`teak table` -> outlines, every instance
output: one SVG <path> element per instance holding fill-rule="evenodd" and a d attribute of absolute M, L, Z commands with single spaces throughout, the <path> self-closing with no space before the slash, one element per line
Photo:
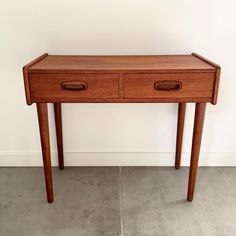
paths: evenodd
<path fill-rule="evenodd" d="M 179 103 L 178 111 L 177 132 L 175 168 L 179 170 L 181 157 L 181 150 L 185 115 L 186 103 L 196 103 L 189 178 L 187 199 L 192 202 L 194 191 L 200 148 L 205 113 L 206 103 L 216 104 L 218 91 L 220 72 L 220 67 L 214 63 L 194 53 L 190 55 L 134 56 L 61 56 L 44 54 L 30 63 L 26 65 L 23 69 L 25 89 L 27 104 L 36 103 L 37 107 L 41 143 L 48 203 L 53 203 L 53 190 L 50 151 L 48 119 L 47 103 L 53 103 L 54 107 L 56 130 L 59 165 L 60 169 L 64 169 L 62 131 L 61 103 L 171 103 Z"/>

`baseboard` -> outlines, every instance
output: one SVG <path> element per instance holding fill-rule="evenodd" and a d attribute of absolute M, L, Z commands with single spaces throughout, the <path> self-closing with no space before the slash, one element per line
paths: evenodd
<path fill-rule="evenodd" d="M 65 165 L 68 166 L 174 166 L 174 152 L 66 152 L 65 155 Z M 0 166 L 8 166 L 12 167 L 17 166 L 42 166 L 42 160 L 40 152 L 0 152 Z M 211 153 L 203 152 L 200 157 L 199 166 L 236 166 L 236 152 L 231 152 Z M 190 160 L 190 153 L 182 153 L 182 157 L 181 166 L 189 166 Z M 52 165 L 57 167 L 57 154 L 54 152 L 52 152 Z"/>

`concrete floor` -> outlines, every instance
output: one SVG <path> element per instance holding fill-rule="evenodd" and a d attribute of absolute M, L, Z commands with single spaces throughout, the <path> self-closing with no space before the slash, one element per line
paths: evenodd
<path fill-rule="evenodd" d="M 199 168 L 194 202 L 190 203 L 186 201 L 186 197 L 188 173 L 188 168 L 182 168 L 178 171 L 173 168 L 167 167 L 80 167 L 76 168 L 66 168 L 63 172 L 55 168 L 53 172 L 55 201 L 52 205 L 45 202 L 45 190 L 42 168 L 0 168 L 0 236 L 7 236 L 55 236 L 103 236 L 107 235 L 144 236 L 170 236 L 174 235 L 189 236 L 227 236 L 236 236 L 236 168 Z"/>

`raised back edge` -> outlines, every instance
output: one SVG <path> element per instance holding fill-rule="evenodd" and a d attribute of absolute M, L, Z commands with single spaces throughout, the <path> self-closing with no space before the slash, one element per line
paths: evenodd
<path fill-rule="evenodd" d="M 219 86 L 220 77 L 221 67 L 217 64 L 196 53 L 192 53 L 192 55 L 198 58 L 203 61 L 212 66 L 216 69 L 215 73 L 214 88 L 213 92 L 212 101 L 211 103 L 214 105 L 217 103 L 218 92 Z"/>
<path fill-rule="evenodd" d="M 24 85 L 25 89 L 26 99 L 27 105 L 31 105 L 32 104 L 31 100 L 30 91 L 29 83 L 28 72 L 28 68 L 34 64 L 38 62 L 44 58 L 48 56 L 48 53 L 44 53 L 44 54 L 40 56 L 34 60 L 24 66 L 23 69 Z"/>

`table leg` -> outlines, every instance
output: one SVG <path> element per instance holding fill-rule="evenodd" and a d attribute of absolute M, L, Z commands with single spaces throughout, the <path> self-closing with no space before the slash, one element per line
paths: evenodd
<path fill-rule="evenodd" d="M 46 183 L 47 199 L 48 203 L 52 203 L 53 201 L 53 191 L 52 176 L 51 161 L 50 152 L 50 148 L 49 133 L 48 118 L 47 103 L 37 103 L 38 120 L 39 124 L 40 135 L 42 152 L 44 168 L 45 182 Z"/>
<path fill-rule="evenodd" d="M 177 169 L 181 168 L 180 167 L 181 159 L 182 143 L 183 137 L 184 123 L 185 119 L 186 103 L 179 103 L 178 112 L 177 130 L 176 147 L 175 167 Z"/>
<path fill-rule="evenodd" d="M 192 144 L 191 159 L 189 176 L 188 189 L 188 193 L 187 197 L 188 201 L 192 201 L 193 199 L 195 184 L 196 177 L 198 164 L 200 150 L 204 121 L 205 112 L 206 108 L 206 103 L 196 103 L 195 112 L 194 124 L 193 135 Z"/>
<path fill-rule="evenodd" d="M 63 148 L 63 143 L 62 128 L 62 124 L 61 107 L 61 103 L 54 103 L 54 109 L 55 123 L 56 131 L 57 145 L 58 155 L 59 169 L 62 170 L 64 169 L 64 165 Z"/>

